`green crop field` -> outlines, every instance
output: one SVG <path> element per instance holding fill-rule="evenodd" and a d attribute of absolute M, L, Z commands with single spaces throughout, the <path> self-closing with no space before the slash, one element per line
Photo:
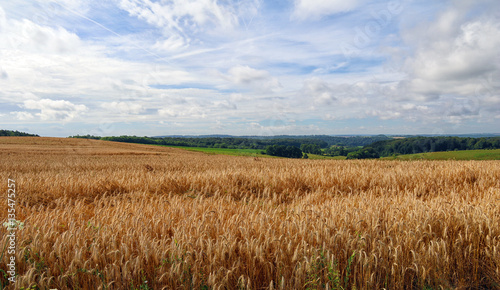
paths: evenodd
<path fill-rule="evenodd" d="M 162 146 L 176 148 L 184 149 L 189 151 L 193 151 L 202 152 L 209 154 L 218 154 L 236 156 L 250 156 L 255 157 L 276 158 L 281 158 L 279 157 L 266 155 L 260 153 L 264 150 L 260 149 L 239 149 L 217 148 L 193 147 L 177 146 L 163 145 L 159 145 Z M 312 160 L 321 159 L 334 159 L 341 160 L 345 159 L 345 156 L 340 156 L 334 157 L 317 155 L 313 154 L 308 154 L 309 159 L 314 159 Z"/>
<path fill-rule="evenodd" d="M 264 157 L 272 157 L 274 156 L 265 155 L 261 154 L 262 149 L 239 149 L 217 148 L 194 147 L 192 147 L 178 146 L 160 145 L 160 146 L 176 148 L 183 149 L 190 151 L 205 152 L 203 153 L 212 154 L 219 154 L 235 156 L 243 156 Z"/>
<path fill-rule="evenodd" d="M 381 159 L 392 160 L 417 160 L 421 159 L 432 160 L 487 160 L 500 160 L 500 149 L 495 149 L 493 150 L 471 150 L 457 151 L 437 152 L 421 153 L 417 154 L 401 155 L 393 157 L 386 157 Z"/>
<path fill-rule="evenodd" d="M 470 150 L 458 151 L 436 152 L 421 153 L 417 154 L 400 155 L 393 157 L 384 157 L 380 159 L 387 160 L 450 160 L 500 160 L 500 149 L 496 149 L 492 150 Z M 218 154 L 236 156 L 246 156 L 272 158 L 280 158 L 278 157 L 261 154 L 263 150 L 259 149 L 239 149 L 217 148 L 192 147 L 176 146 L 171 146 L 167 145 L 166 147 L 170 147 L 183 149 L 191 151 L 203 152 L 209 154 Z M 344 160 L 346 156 L 341 156 L 331 157 L 312 154 L 308 154 L 309 159 L 315 160 L 320 159 L 331 159 Z"/>
<path fill-rule="evenodd" d="M 311 154 L 307 153 L 308 155 L 308 159 L 316 160 L 319 159 L 327 159 L 340 160 L 344 160 L 347 158 L 344 156 L 335 156 L 335 157 L 319 155 Z"/>

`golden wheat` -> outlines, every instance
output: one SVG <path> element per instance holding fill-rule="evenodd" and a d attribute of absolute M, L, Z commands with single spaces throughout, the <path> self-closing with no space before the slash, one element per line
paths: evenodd
<path fill-rule="evenodd" d="M 18 231 L 16 256 L 18 279 L 12 290 L 31 286 L 62 289 L 237 289 L 328 289 L 491 288 L 500 288 L 500 163 L 496 161 L 364 161 L 260 159 L 207 154 L 162 147 L 76 139 L 0 137 L 1 192 L 7 193 L 7 178 L 15 179 L 17 187 L 17 219 L 25 221 L 25 228 Z M 6 271 L 7 257 L 3 257 L 0 268 Z M 4 227 L 2 231 L 2 246 L 7 240 Z M 7 206 L 3 206 L 1 215 L 7 218 Z"/>

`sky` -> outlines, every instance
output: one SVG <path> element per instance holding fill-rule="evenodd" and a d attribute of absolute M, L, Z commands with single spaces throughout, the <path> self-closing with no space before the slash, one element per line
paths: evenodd
<path fill-rule="evenodd" d="M 500 5 L 497 0 L 464 0 L 450 1 L 420 0 L 371 1 L 365 0 L 156 0 L 32 0 L 0 1 L 0 128 L 56 137 L 88 134 L 102 136 L 133 135 L 141 136 L 222 134 L 247 135 L 443 134 L 500 133 Z"/>

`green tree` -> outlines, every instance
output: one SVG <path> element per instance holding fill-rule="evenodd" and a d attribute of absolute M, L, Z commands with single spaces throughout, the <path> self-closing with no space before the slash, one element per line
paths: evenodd
<path fill-rule="evenodd" d="M 378 153 L 372 148 L 368 147 L 369 148 L 364 148 L 354 152 L 352 152 L 347 155 L 347 159 L 361 159 L 378 158 L 380 157 Z"/>

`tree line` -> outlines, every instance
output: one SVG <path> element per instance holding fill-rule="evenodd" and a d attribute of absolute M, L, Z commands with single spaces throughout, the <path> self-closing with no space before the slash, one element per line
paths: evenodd
<path fill-rule="evenodd" d="M 70 138 L 78 138 L 93 139 L 120 142 L 146 144 L 175 146 L 192 147 L 215 148 L 244 149 L 261 149 L 265 150 L 268 146 L 274 145 L 289 146 L 300 148 L 303 144 L 314 145 L 314 148 L 324 148 L 328 146 L 326 142 L 318 139 L 310 138 L 290 138 L 268 139 L 256 139 L 236 137 L 205 137 L 201 138 L 193 137 L 149 137 L 127 136 L 122 136 L 102 137 L 89 135 L 77 136 L 70 136 Z"/>
<path fill-rule="evenodd" d="M 161 138 L 167 145 L 188 146 L 192 147 L 227 146 L 233 146 L 237 147 L 242 144 L 246 148 L 250 148 L 255 142 L 254 149 L 264 149 L 270 145 L 289 145 L 299 147 L 303 144 L 316 144 L 322 149 L 326 149 L 332 146 L 341 147 L 352 147 L 365 146 L 373 143 L 377 141 L 390 140 L 390 138 L 384 135 L 368 136 L 340 136 L 318 135 L 307 135 L 297 136 L 289 135 L 267 136 L 175 136 L 146 137 L 128 136 L 101 137 L 89 135 L 69 136 L 75 138 L 98 139 L 118 141 L 120 142 L 137 141 L 147 144 L 152 144 L 157 143 Z M 189 144 L 187 145 L 178 145 L 180 144 Z"/>
<path fill-rule="evenodd" d="M 259 139 L 254 136 L 248 137 L 154 137 L 122 136 L 103 137 L 88 135 L 69 137 L 133 143 L 160 145 L 215 148 L 244 149 L 261 149 L 263 154 L 292 158 L 307 157 L 307 154 L 314 154 L 326 156 L 345 156 L 349 159 L 377 158 L 402 154 L 411 154 L 440 151 L 484 149 L 500 149 L 500 137 L 484 137 L 480 138 L 462 137 L 413 137 L 397 139 L 389 139 L 385 135 L 371 136 L 341 137 L 320 135 L 316 136 L 285 136 L 263 137 Z M 369 141 L 378 140 L 363 146 L 348 146 L 343 144 L 363 144 Z M 343 141 L 332 146 L 331 142 Z"/>
<path fill-rule="evenodd" d="M 290 158 L 302 158 L 308 155 L 304 155 L 301 149 L 295 146 L 273 145 L 267 147 L 265 152 L 264 153 L 268 155 L 275 156 Z"/>
<path fill-rule="evenodd" d="M 331 146 L 342 147 L 352 147 L 365 146 L 373 143 L 377 141 L 387 140 L 391 140 L 391 138 L 385 135 L 361 136 L 341 136 L 319 135 L 304 135 L 300 136 L 286 135 L 280 135 L 276 136 L 244 136 L 245 138 L 258 139 L 314 139 L 324 141 L 327 145 L 320 148 L 326 148 Z"/>
<path fill-rule="evenodd" d="M 460 137 L 411 137 L 413 138 L 396 139 L 376 142 L 363 148 L 364 149 L 372 148 L 380 157 L 392 156 L 400 154 L 412 154 L 443 151 L 468 150 L 487 149 L 500 149 L 500 137 L 484 137 L 480 138 Z"/>
<path fill-rule="evenodd" d="M 35 137 L 39 137 L 39 135 L 26 133 L 24 132 L 20 132 L 16 130 L 17 131 L 7 130 L 0 130 L 0 136 L 26 136 Z"/>

